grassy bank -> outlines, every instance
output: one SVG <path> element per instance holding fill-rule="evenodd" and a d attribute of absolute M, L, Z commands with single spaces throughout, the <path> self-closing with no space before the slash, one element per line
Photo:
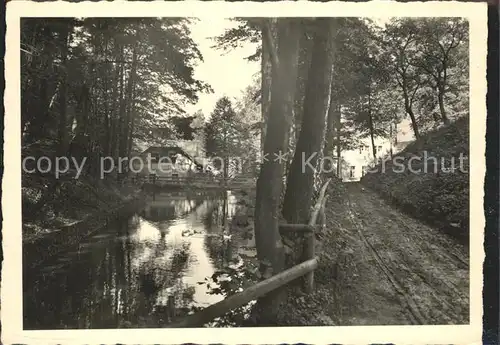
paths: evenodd
<path fill-rule="evenodd" d="M 51 232 L 77 223 L 93 215 L 112 210 L 132 200 L 139 195 L 139 190 L 132 186 L 121 186 L 114 182 L 106 181 L 83 176 L 77 179 L 70 177 L 56 179 L 50 175 L 26 174 L 23 176 L 22 195 L 23 221 L 23 242 L 32 242 Z"/>
<path fill-rule="evenodd" d="M 384 198 L 413 216 L 440 228 L 465 242 L 468 240 L 469 226 L 469 159 L 463 159 L 463 172 L 460 168 L 460 154 L 467 158 L 469 154 L 469 118 L 459 118 L 456 122 L 426 134 L 420 139 L 412 143 L 404 150 L 395 156 L 404 164 L 405 169 L 400 173 L 401 168 L 394 164 L 394 159 L 385 163 L 385 169 L 377 165 L 377 172 L 369 173 L 362 178 L 361 182 L 366 186 L 375 191 Z M 444 171 L 442 165 L 447 169 L 454 163 L 456 170 L 451 172 Z M 410 171 L 409 166 L 413 166 L 414 170 L 421 169 L 420 173 Z M 435 157 L 437 161 L 437 167 L 429 157 Z M 424 162 L 425 157 L 429 158 L 426 166 Z M 427 167 L 427 171 L 423 170 Z"/>
<path fill-rule="evenodd" d="M 143 202 L 142 194 L 136 186 L 121 186 L 115 182 L 96 179 L 84 175 L 77 178 L 66 175 L 57 179 L 52 174 L 24 174 L 22 182 L 23 234 L 23 260 L 25 269 L 37 267 L 54 255 L 77 244 L 84 238 L 103 227 L 121 215 L 130 213 L 137 209 Z"/>

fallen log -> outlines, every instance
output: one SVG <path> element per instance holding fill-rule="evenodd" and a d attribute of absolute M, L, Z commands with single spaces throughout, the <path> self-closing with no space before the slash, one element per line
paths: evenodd
<path fill-rule="evenodd" d="M 200 327 L 216 318 L 224 315 L 228 312 L 239 307 L 243 306 L 256 299 L 310 272 L 314 271 L 318 264 L 318 259 L 315 258 L 304 262 L 256 284 L 239 293 L 235 294 L 196 313 L 185 317 L 183 320 L 167 325 L 167 328 L 177 328 Z"/>

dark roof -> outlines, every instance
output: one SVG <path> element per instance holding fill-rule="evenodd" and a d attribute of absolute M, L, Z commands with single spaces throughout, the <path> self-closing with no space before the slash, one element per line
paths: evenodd
<path fill-rule="evenodd" d="M 397 150 L 401 150 L 405 148 L 413 141 L 411 140 L 407 141 L 401 141 L 396 144 L 395 144 L 394 148 Z"/>
<path fill-rule="evenodd" d="M 192 161 L 199 169 L 203 168 L 203 164 L 200 163 L 189 154 L 181 148 L 177 146 L 152 146 L 147 149 L 140 154 L 142 155 L 146 155 L 149 153 L 157 153 L 164 157 L 166 156 L 170 156 L 176 154 L 180 154 L 185 157 Z"/>
<path fill-rule="evenodd" d="M 176 146 L 151 146 L 141 153 L 141 155 L 143 155 L 154 152 L 159 154 L 162 155 L 177 154 L 181 154 L 186 156 L 189 157 L 189 155 L 183 150 L 180 147 Z"/>

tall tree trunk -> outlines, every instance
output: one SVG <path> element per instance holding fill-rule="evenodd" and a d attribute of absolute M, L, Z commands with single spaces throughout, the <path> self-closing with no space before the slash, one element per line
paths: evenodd
<path fill-rule="evenodd" d="M 327 110 L 329 105 L 332 79 L 333 49 L 333 23 L 331 18 L 320 18 L 315 21 L 316 27 L 310 71 L 308 75 L 304 103 L 304 110 L 300 134 L 287 183 L 287 186 L 283 208 L 283 214 L 288 223 L 307 223 L 309 219 L 313 193 L 315 170 L 319 152 L 322 150 L 324 135 Z M 309 161 L 310 165 L 305 164 L 304 161 Z"/>
<path fill-rule="evenodd" d="M 67 84 L 68 80 L 67 75 L 67 65 L 69 37 L 70 31 L 70 27 L 69 22 L 63 29 L 61 33 L 61 38 L 63 42 L 61 53 L 61 65 L 63 69 L 60 85 L 59 96 L 59 107 L 60 111 L 58 131 L 59 145 L 59 149 L 60 155 L 64 155 L 67 150 L 68 139 L 67 130 Z"/>
<path fill-rule="evenodd" d="M 135 91 L 136 87 L 135 82 L 133 87 L 131 101 L 129 112 L 130 116 L 130 126 L 128 136 L 127 153 L 127 157 L 131 156 L 132 149 L 134 137 L 135 125 L 136 121 L 135 104 Z M 135 75 L 134 78 L 135 80 Z"/>
<path fill-rule="evenodd" d="M 111 141 L 110 145 L 110 149 L 109 156 L 116 157 L 117 153 L 119 136 L 118 132 L 119 128 L 119 120 L 121 117 L 122 102 L 121 100 L 123 96 L 123 65 L 117 64 L 115 67 L 115 75 L 113 81 L 112 102 L 110 118 L 110 129 L 109 127 Z M 115 56 L 119 56 L 119 59 L 123 59 L 123 46 L 119 46 L 115 41 Z"/>
<path fill-rule="evenodd" d="M 109 105 L 109 82 L 111 71 L 109 64 L 106 64 L 105 71 L 103 78 L 103 99 L 104 107 L 103 105 L 104 119 L 104 132 L 102 136 L 101 136 L 104 144 L 103 149 L 103 156 L 109 156 L 110 149 L 111 145 L 110 126 L 111 121 L 110 120 L 111 115 Z M 105 59 L 108 59 L 108 40 L 105 35 L 105 46 L 104 53 Z"/>
<path fill-rule="evenodd" d="M 125 124 L 126 112 L 125 85 L 124 78 L 125 80 L 124 68 L 122 64 L 120 80 L 119 104 L 119 115 L 117 121 L 116 131 L 117 149 L 118 155 L 119 157 L 124 155 L 124 139 L 123 137 Z"/>
<path fill-rule="evenodd" d="M 286 19 L 278 19 L 278 54 L 279 66 L 273 64 L 272 71 L 271 100 L 269 117 L 266 131 L 273 134 L 265 137 L 264 153 L 268 157 L 262 164 L 256 188 L 255 229 L 256 244 L 258 257 L 261 264 L 261 272 L 265 275 L 276 274 L 284 269 L 284 250 L 279 231 L 279 218 L 280 198 L 282 189 L 283 163 L 274 159 L 276 154 L 283 153 L 286 133 L 287 116 L 292 115 L 285 112 L 291 110 L 287 105 L 287 90 L 291 85 L 286 85 L 287 75 L 290 71 L 286 66 L 293 66 L 292 56 L 285 54 L 290 52 L 289 47 L 296 44 L 294 37 L 289 35 L 292 30 L 290 21 Z M 270 293 L 258 302 L 259 320 L 260 325 L 271 324 L 275 322 L 276 314 L 279 303 L 279 299 L 276 293 Z"/>
<path fill-rule="evenodd" d="M 290 136 L 294 120 L 294 108 L 298 71 L 299 44 L 301 35 L 303 31 L 299 20 L 290 20 L 289 36 L 289 40 L 294 42 L 293 43 L 284 47 L 283 55 L 290 57 L 283 61 L 284 66 L 281 67 L 289 71 L 285 76 L 286 77 L 285 82 L 287 86 L 285 93 L 286 102 L 287 126 L 285 133 L 285 148 L 287 153 L 290 146 Z"/>
<path fill-rule="evenodd" d="M 286 46 L 283 55 L 289 57 L 282 62 L 287 65 L 282 67 L 290 72 L 286 74 L 286 78 L 284 82 L 287 86 L 285 98 L 286 98 L 286 110 L 287 118 L 284 145 L 284 152 L 286 152 L 285 168 L 283 170 L 283 176 L 282 181 L 285 181 L 287 175 L 288 175 L 291 162 L 288 155 L 292 150 L 291 140 L 295 114 L 294 110 L 298 72 L 299 44 L 301 35 L 303 32 L 301 24 L 298 20 L 291 20 L 290 25 L 289 37 L 290 41 L 294 40 L 292 44 Z"/>
<path fill-rule="evenodd" d="M 272 37 L 276 37 L 276 26 L 273 19 L 269 19 L 269 27 L 267 28 L 263 27 L 261 31 L 262 41 L 261 76 L 261 120 L 262 122 L 260 136 L 260 149 L 262 153 L 264 151 L 264 147 L 271 103 L 271 84 L 272 74 L 271 51 L 272 47 L 269 46 L 269 42 L 264 37 L 266 34 L 265 30 L 270 29 Z"/>
<path fill-rule="evenodd" d="M 31 65 L 33 69 L 37 71 L 37 76 L 33 81 L 33 87 L 28 86 L 28 90 L 32 90 L 35 96 L 31 95 L 27 97 L 38 99 L 37 101 L 29 102 L 29 107 L 25 113 L 26 135 L 25 139 L 27 144 L 32 143 L 44 137 L 47 133 L 46 128 L 48 120 L 50 107 L 51 97 L 54 91 L 54 86 L 53 59 L 44 59 L 43 56 L 52 56 L 56 53 L 54 44 L 44 44 L 41 53 L 40 59 L 34 57 Z M 40 40 L 47 42 L 53 41 L 52 31 L 45 25 L 40 31 L 38 36 Z"/>
<path fill-rule="evenodd" d="M 266 130 L 268 121 L 269 115 L 271 96 L 271 67 L 270 48 L 267 43 L 266 40 L 262 40 L 262 47 L 261 70 L 261 122 L 262 120 L 261 129 L 261 152 L 263 151 L 264 147 Z M 261 34 L 264 35 L 264 32 Z"/>
<path fill-rule="evenodd" d="M 125 117 L 123 120 L 123 125 L 121 133 L 120 147 L 120 156 L 124 157 L 128 157 L 127 147 L 128 149 L 129 136 L 132 117 L 133 99 L 133 89 L 135 81 L 136 67 L 137 54 L 136 50 L 136 46 L 134 46 L 132 54 L 132 60 L 131 69 L 129 73 L 125 98 Z"/>

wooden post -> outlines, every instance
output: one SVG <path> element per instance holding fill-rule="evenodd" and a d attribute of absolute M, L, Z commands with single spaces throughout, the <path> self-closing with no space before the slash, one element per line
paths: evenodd
<path fill-rule="evenodd" d="M 314 258 L 315 252 L 315 237 L 314 232 L 306 232 L 304 238 L 304 261 L 310 260 Z M 305 275 L 304 288 L 307 293 L 312 293 L 314 286 L 314 270 L 309 272 L 309 273 Z"/>
<path fill-rule="evenodd" d="M 168 297 L 167 304 L 168 318 L 170 321 L 174 319 L 175 315 L 175 300 L 173 295 L 169 295 Z"/>
<path fill-rule="evenodd" d="M 310 225 L 304 224 L 281 224 L 280 223 L 279 228 L 280 233 L 299 232 L 303 233 L 314 232 L 315 228 L 315 227 Z"/>
<path fill-rule="evenodd" d="M 169 328 L 194 327 L 201 327 L 205 324 L 218 317 L 222 316 L 231 310 L 243 306 L 252 301 L 300 277 L 306 273 L 315 270 L 319 261 L 315 257 L 314 259 L 304 262 L 269 278 L 258 283 L 248 288 L 242 292 L 235 294 L 196 313 L 186 317 L 182 320 L 166 326 Z"/>
<path fill-rule="evenodd" d="M 316 228 L 317 221 L 319 213 L 324 201 L 326 191 L 331 179 L 330 177 L 324 184 L 321 189 L 319 194 L 318 199 L 313 209 L 310 220 L 308 225 Z M 307 260 L 315 256 L 315 236 L 314 232 L 311 233 L 307 233 L 304 239 L 304 259 Z M 306 292 L 312 292 L 314 285 L 314 270 L 305 276 L 304 287 Z"/>

